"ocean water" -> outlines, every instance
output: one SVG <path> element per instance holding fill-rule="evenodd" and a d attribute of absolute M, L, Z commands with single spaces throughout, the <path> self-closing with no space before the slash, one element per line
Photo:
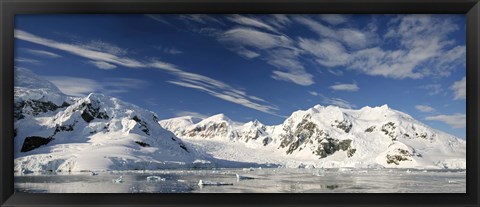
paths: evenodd
<path fill-rule="evenodd" d="M 386 169 L 351 169 L 347 168 L 335 169 L 297 169 L 275 168 L 249 168 L 247 169 L 174 170 L 148 171 L 119 171 L 99 172 L 94 177 L 90 172 L 78 173 L 41 173 L 15 176 L 15 190 L 19 192 L 40 193 L 466 193 L 466 171 L 448 170 Z M 201 179 L 204 185 L 198 185 Z"/>

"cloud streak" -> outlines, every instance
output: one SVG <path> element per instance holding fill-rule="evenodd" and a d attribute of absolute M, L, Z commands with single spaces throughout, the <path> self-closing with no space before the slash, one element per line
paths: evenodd
<path fill-rule="evenodd" d="M 101 81 L 97 81 L 92 79 L 66 76 L 42 76 L 46 79 L 51 82 L 61 90 L 64 94 L 73 96 L 82 97 L 86 96 L 91 93 L 95 92 L 99 92 L 107 94 L 113 94 L 126 93 L 133 89 L 140 89 L 150 84 L 146 81 L 138 79 L 124 78 L 106 78 Z"/>
<path fill-rule="evenodd" d="M 79 45 L 63 43 L 48 39 L 37 36 L 21 30 L 16 29 L 14 32 L 15 38 L 29 42 L 41 45 L 73 54 L 82 57 L 92 60 L 97 61 L 105 62 L 111 64 L 119 65 L 132 68 L 138 68 L 145 67 L 144 63 L 125 57 L 120 57 L 116 55 L 106 52 L 96 51 L 91 49 L 87 49 Z"/>
<path fill-rule="evenodd" d="M 454 100 L 465 100 L 466 98 L 466 77 L 464 77 L 460 80 L 455 82 L 454 83 L 450 88 L 454 93 Z"/>
<path fill-rule="evenodd" d="M 443 122 L 447 124 L 453 128 L 465 128 L 466 126 L 466 115 L 464 114 L 454 114 L 452 115 L 439 115 L 426 117 L 425 119 L 431 121 L 438 121 Z"/>
<path fill-rule="evenodd" d="M 61 57 L 61 56 L 55 53 L 50 52 L 42 50 L 27 49 L 24 51 L 26 51 L 31 54 L 38 56 L 50 58 L 57 58 Z"/>
<path fill-rule="evenodd" d="M 223 82 L 198 74 L 184 71 L 180 69 L 175 65 L 157 60 L 157 61 L 151 64 L 151 68 L 152 67 L 168 72 L 176 77 L 176 80 L 167 81 L 170 83 L 176 85 L 201 91 L 208 94 L 223 100 L 241 105 L 245 107 L 264 112 L 270 114 L 274 115 L 279 116 L 276 112 L 279 108 L 276 106 L 269 104 L 264 100 L 260 98 L 254 96 L 248 95 L 245 91 L 233 88 L 233 87 Z"/>
<path fill-rule="evenodd" d="M 348 84 L 339 84 L 341 83 L 330 86 L 331 89 L 337 91 L 343 91 L 354 92 L 359 90 L 360 89 L 356 83 Z"/>
<path fill-rule="evenodd" d="M 434 112 L 436 110 L 432 107 L 427 105 L 416 105 L 415 107 L 418 111 L 426 113 Z"/>

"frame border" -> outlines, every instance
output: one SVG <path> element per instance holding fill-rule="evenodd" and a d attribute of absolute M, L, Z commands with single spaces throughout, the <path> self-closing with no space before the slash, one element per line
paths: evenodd
<path fill-rule="evenodd" d="M 249 205 L 254 206 L 296 206 L 300 205 L 311 206 L 403 206 L 407 205 L 438 206 L 479 206 L 479 176 L 480 146 L 477 138 L 480 137 L 479 125 L 480 75 L 478 71 L 480 67 L 480 5 L 479 0 L 300 0 L 160 0 L 98 0 L 0 0 L 1 23 L 0 28 L 1 63 L 0 80 L 2 84 L 0 91 L 0 142 L 0 206 L 171 206 Z M 15 14 L 51 14 L 53 13 L 65 14 L 140 13 L 210 13 L 214 14 L 237 13 L 299 13 L 344 13 L 367 14 L 392 13 L 405 14 L 422 13 L 439 14 L 446 13 L 465 14 L 467 27 L 467 109 L 467 190 L 467 194 L 436 194 L 432 193 L 420 194 L 286 194 L 119 194 L 41 194 L 13 193 L 13 117 L 13 95 L 14 36 L 13 31 Z"/>

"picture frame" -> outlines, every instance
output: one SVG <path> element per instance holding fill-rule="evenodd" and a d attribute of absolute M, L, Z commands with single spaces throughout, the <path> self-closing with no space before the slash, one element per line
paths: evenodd
<path fill-rule="evenodd" d="M 127 0 L 112 1 L 108 0 L 41 0 L 37 1 L 25 0 L 0 0 L 1 24 L 1 66 L 0 81 L 2 85 L 0 92 L 0 130 L 1 134 L 0 155 L 0 202 L 1 206 L 147 206 L 232 206 L 236 205 L 261 206 L 420 206 L 479 206 L 479 178 L 480 145 L 476 137 L 480 137 L 479 125 L 480 73 L 480 5 L 479 0 L 314 0 L 150 0 L 137 1 Z M 67 14 L 138 13 L 147 14 L 156 13 L 160 14 L 185 13 L 228 14 L 232 13 L 247 14 L 273 13 L 292 14 L 330 13 L 341 14 L 378 14 L 382 13 L 401 14 L 466 14 L 467 23 L 467 99 L 467 173 L 467 194 L 461 194 L 313 194 L 42 194 L 14 193 L 13 182 L 13 117 L 13 77 L 14 53 L 13 49 L 14 31 L 14 18 L 16 14 L 58 14 Z"/>

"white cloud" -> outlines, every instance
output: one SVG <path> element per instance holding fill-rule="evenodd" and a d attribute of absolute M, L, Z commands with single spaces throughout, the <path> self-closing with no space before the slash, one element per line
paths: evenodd
<path fill-rule="evenodd" d="M 358 85 L 356 83 L 348 84 L 343 84 L 340 83 L 330 86 L 331 89 L 338 91 L 347 91 L 351 92 L 358 91 L 359 89 Z"/>
<path fill-rule="evenodd" d="M 338 106 L 338 107 L 343 108 L 349 109 L 356 108 L 356 105 L 353 104 L 343 99 L 339 98 L 333 98 L 327 97 L 323 95 L 319 94 L 321 95 L 319 95 L 321 99 L 320 101 L 322 104 Z"/>
<path fill-rule="evenodd" d="M 291 82 L 299 85 L 306 86 L 314 84 L 313 77 L 311 74 L 303 72 L 295 73 L 297 72 L 287 72 L 277 71 L 273 71 L 272 79 L 273 78 L 277 80 L 282 80 Z"/>
<path fill-rule="evenodd" d="M 106 62 L 100 61 L 90 61 L 88 62 L 100 69 L 102 69 L 107 70 L 116 68 L 117 66 L 114 65 Z"/>
<path fill-rule="evenodd" d="M 91 79 L 81 78 L 62 76 L 45 76 L 46 79 L 51 82 L 65 94 L 68 95 L 82 97 L 87 95 L 90 93 L 95 92 L 99 92 L 102 87 L 97 81 Z"/>
<path fill-rule="evenodd" d="M 146 14 L 145 16 L 151 19 L 164 24 L 169 25 L 170 25 L 170 21 L 169 23 L 165 18 L 164 19 L 165 15 L 149 14 Z"/>
<path fill-rule="evenodd" d="M 369 45 L 376 39 L 376 35 L 371 31 L 368 30 L 364 31 L 353 28 L 345 28 L 333 29 L 328 26 L 326 26 L 319 22 L 308 16 L 299 16 L 294 19 L 298 22 L 306 26 L 311 30 L 318 34 L 321 38 L 325 38 L 334 39 L 344 44 L 349 47 L 358 49 L 367 47 Z"/>
<path fill-rule="evenodd" d="M 99 61 L 106 62 L 112 64 L 121 65 L 127 67 L 136 68 L 145 67 L 144 63 L 125 57 L 120 57 L 116 55 L 105 52 L 98 51 L 90 49 L 86 49 L 84 46 L 59 42 L 37 36 L 21 30 L 16 29 L 14 33 L 15 34 L 15 38 L 52 48 L 67 52 L 95 61 Z"/>
<path fill-rule="evenodd" d="M 329 67 L 342 66 L 349 64 L 350 55 L 346 51 L 342 44 L 334 40 L 330 39 L 324 39 L 319 41 L 308 39 L 299 38 L 299 47 L 310 53 L 316 57 L 316 61 L 321 64 Z"/>
<path fill-rule="evenodd" d="M 178 49 L 173 47 L 170 48 L 166 47 L 158 46 L 154 48 L 164 53 L 174 55 L 181 54 L 184 52 Z"/>
<path fill-rule="evenodd" d="M 242 15 L 235 14 L 235 15 L 230 16 L 228 19 L 233 22 L 246 26 L 250 26 L 255 27 L 262 29 L 265 29 L 270 31 L 277 32 L 277 30 L 272 27 L 259 19 L 257 19 L 249 17 Z"/>
<path fill-rule="evenodd" d="M 61 56 L 55 53 L 50 52 L 42 50 L 26 49 L 27 52 L 31 54 L 43 57 L 52 58 L 57 58 L 61 57 Z"/>
<path fill-rule="evenodd" d="M 182 20 L 186 22 L 192 21 L 198 23 L 204 24 L 215 23 L 223 25 L 224 23 L 212 15 L 202 14 L 185 14 L 183 15 L 179 15 L 179 18 Z"/>
<path fill-rule="evenodd" d="M 295 48 L 293 40 L 288 37 L 288 36 L 280 34 L 273 34 L 252 29 L 253 28 L 236 28 L 228 30 L 218 37 L 218 40 L 223 43 L 229 45 L 233 45 L 234 51 L 238 54 L 244 57 L 251 58 L 262 56 L 267 63 L 277 68 L 278 70 L 273 71 L 272 78 L 279 80 L 291 82 L 300 85 L 307 86 L 314 83 L 313 76 L 306 71 L 302 63 L 299 59 L 299 50 Z"/>
<path fill-rule="evenodd" d="M 275 26 L 277 28 L 282 29 L 286 27 L 286 26 L 291 24 L 292 21 L 291 20 L 288 16 L 289 15 L 281 14 L 272 14 L 268 20 L 267 20 L 270 24 L 271 25 Z"/>
<path fill-rule="evenodd" d="M 454 100 L 459 100 L 466 99 L 466 77 L 464 77 L 460 80 L 455 82 L 454 83 L 450 88 L 454 93 Z"/>
<path fill-rule="evenodd" d="M 41 63 L 40 61 L 32 59 L 26 58 L 15 58 L 14 61 L 17 62 L 28 63 L 37 65 Z"/>
<path fill-rule="evenodd" d="M 318 93 L 313 91 L 309 91 L 310 94 L 314 96 L 318 96 L 319 94 Z"/>
<path fill-rule="evenodd" d="M 259 49 L 269 49 L 277 47 L 289 47 L 293 43 L 291 39 L 286 36 L 267 33 L 250 28 L 234 28 L 223 33 L 219 38 L 221 42 L 238 44 L 240 45 L 253 47 Z"/>
<path fill-rule="evenodd" d="M 440 121 L 445 123 L 449 125 L 453 128 L 465 128 L 466 126 L 466 115 L 464 114 L 454 114 L 452 115 L 439 115 L 426 117 L 425 119 L 431 121 Z"/>
<path fill-rule="evenodd" d="M 207 115 L 196 112 L 188 111 L 179 111 L 174 113 L 176 117 L 189 116 L 193 117 L 198 118 L 204 119 L 210 117 Z"/>
<path fill-rule="evenodd" d="M 422 89 L 428 90 L 428 95 L 430 95 L 430 96 L 438 94 L 442 92 L 443 90 L 441 85 L 439 84 L 430 84 L 421 86 L 419 87 Z"/>
<path fill-rule="evenodd" d="M 319 39 L 311 39 L 299 38 L 299 46 L 314 57 L 319 64 L 328 67 L 341 67 L 374 76 L 382 76 L 397 79 L 409 78 L 414 79 L 420 79 L 428 76 L 439 77 L 449 76 L 457 67 L 465 65 L 465 45 L 454 45 L 454 41 L 448 36 L 459 27 L 450 20 L 430 15 L 403 15 L 390 22 L 387 28 L 388 32 L 384 37 L 384 41 L 378 41 L 375 47 L 369 47 L 379 39 L 375 27 L 368 27 L 363 30 L 347 27 L 333 29 L 311 18 L 305 17 L 296 17 L 295 20 L 301 24 L 306 26 L 319 35 Z M 388 49 L 381 42 L 390 42 Z M 398 45 L 392 49 L 391 44 Z"/>
<path fill-rule="evenodd" d="M 61 90 L 64 94 L 74 96 L 82 97 L 94 92 L 99 92 L 107 94 L 113 94 L 124 93 L 128 92 L 132 89 L 139 89 L 148 85 L 148 82 L 143 80 L 127 78 L 106 78 L 101 81 L 97 81 L 92 79 L 66 76 L 44 76 L 44 78 L 51 82 Z"/>
<path fill-rule="evenodd" d="M 93 50 L 103 52 L 109 53 L 114 55 L 121 56 L 127 55 L 128 51 L 127 49 L 124 49 L 110 43 L 99 40 L 93 40 L 95 41 L 90 41 L 85 43 L 81 43 L 77 44 L 80 45 L 84 48 L 89 50 Z"/>
<path fill-rule="evenodd" d="M 418 111 L 426 113 L 434 112 L 436 110 L 432 107 L 427 105 L 416 105 L 415 107 Z"/>
<path fill-rule="evenodd" d="M 322 14 L 321 16 L 320 14 L 320 19 L 328 23 L 333 25 L 337 25 L 342 24 L 348 21 L 349 17 L 348 19 L 347 15 L 335 14 Z"/>

